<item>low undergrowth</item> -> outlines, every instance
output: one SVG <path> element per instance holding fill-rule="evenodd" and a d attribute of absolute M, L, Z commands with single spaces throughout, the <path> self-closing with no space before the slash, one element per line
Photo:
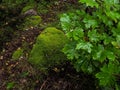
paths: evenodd
<path fill-rule="evenodd" d="M 119 32 L 120 26 L 120 15 L 119 13 L 120 9 L 119 1 L 111 0 L 103 0 L 105 1 L 99 0 L 101 1 L 93 0 L 79 0 L 80 4 L 81 2 L 85 8 L 81 10 L 77 10 L 73 12 L 64 13 L 61 17 L 60 19 L 61 23 L 61 26 L 64 31 L 69 39 L 70 40 L 68 44 L 64 47 L 63 52 L 67 55 L 68 59 L 72 62 L 76 71 L 84 71 L 82 72 L 91 74 L 96 77 L 97 80 L 98 78 L 99 86 L 107 90 L 113 89 L 118 90 L 120 89 L 119 83 L 120 65 L 120 60 L 119 62 L 120 56 L 120 45 L 119 47 L 120 41 L 120 30 Z"/>

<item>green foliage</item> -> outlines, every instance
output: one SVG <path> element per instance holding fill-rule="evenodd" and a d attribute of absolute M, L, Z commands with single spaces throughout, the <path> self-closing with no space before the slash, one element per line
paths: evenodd
<path fill-rule="evenodd" d="M 68 59 L 70 59 L 77 71 L 84 71 L 85 73 L 89 73 L 94 75 L 100 82 L 100 86 L 102 86 L 110 88 L 119 87 L 118 83 L 117 82 L 116 75 L 120 74 L 120 60 L 119 62 L 120 56 L 120 29 L 120 22 L 119 24 L 120 18 L 120 13 L 119 15 L 120 8 L 119 1 L 117 0 L 106 0 L 102 1 L 94 0 L 79 0 L 80 3 L 82 3 L 84 8 L 86 8 L 86 12 L 84 9 L 73 11 L 75 12 L 71 12 L 63 14 L 60 19 L 61 23 L 61 26 L 69 39 L 69 40 L 68 44 L 64 46 L 63 52 L 67 55 Z"/>
<path fill-rule="evenodd" d="M 25 13 L 27 11 L 31 9 L 34 9 L 36 7 L 37 3 L 33 0 L 29 0 L 29 3 L 28 1 L 22 9 L 21 13 Z"/>
<path fill-rule="evenodd" d="M 15 51 L 14 52 L 12 56 L 13 61 L 14 60 L 18 60 L 20 57 L 21 55 L 22 57 L 23 51 L 21 48 L 19 48 Z"/>
<path fill-rule="evenodd" d="M 25 77 L 29 75 L 29 72 L 22 72 L 20 75 L 20 76 L 25 78 Z"/>
<path fill-rule="evenodd" d="M 48 7 L 50 3 L 48 3 L 44 0 L 41 0 L 40 3 L 42 4 L 38 4 L 37 9 L 38 14 L 42 14 L 41 13 L 43 14 L 48 13 L 49 10 L 45 8 L 49 8 Z"/>
<path fill-rule="evenodd" d="M 10 90 L 14 87 L 15 83 L 14 82 L 10 82 L 8 83 L 7 84 L 7 90 Z"/>
<path fill-rule="evenodd" d="M 42 71 L 48 72 L 46 71 L 48 70 L 54 66 L 59 65 L 64 62 L 65 62 L 66 58 L 64 54 L 63 54 L 61 50 L 67 41 L 66 37 L 63 32 L 53 27 L 48 27 L 50 28 L 46 28 L 37 38 L 37 40 L 32 50 L 29 58 L 29 62 Z"/>
<path fill-rule="evenodd" d="M 98 3 L 94 0 L 80 0 L 81 3 L 85 3 L 86 5 L 87 6 L 94 7 L 98 8 Z"/>
<path fill-rule="evenodd" d="M 100 85 L 105 86 L 109 86 L 113 85 L 114 87 L 114 83 L 116 80 L 114 76 L 114 74 L 119 74 L 120 70 L 119 63 L 117 62 L 111 62 L 113 61 L 109 62 L 110 63 L 106 64 L 101 68 L 101 72 L 97 73 L 96 76 L 99 80 L 100 78 Z"/>

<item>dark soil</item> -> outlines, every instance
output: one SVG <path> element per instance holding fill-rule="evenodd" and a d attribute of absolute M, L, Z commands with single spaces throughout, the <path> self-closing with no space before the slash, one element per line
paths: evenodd
<path fill-rule="evenodd" d="M 72 65 L 68 62 L 60 66 L 56 66 L 53 68 L 48 72 L 48 75 L 42 73 L 38 70 L 36 69 L 27 62 L 27 59 L 34 43 L 35 43 L 36 38 L 40 33 L 43 29 L 39 28 L 31 28 L 31 29 L 24 31 L 21 30 L 16 32 L 11 38 L 12 38 L 10 42 L 7 42 L 3 44 L 4 47 L 0 55 L 0 90 L 97 90 L 95 84 L 95 79 L 91 76 L 93 75 L 87 75 L 81 72 L 80 73 L 76 72 Z M 66 3 L 71 5 L 72 4 L 76 4 L 76 0 L 71 1 L 64 3 L 62 1 L 57 5 L 51 6 L 48 8 L 49 12 L 50 13 L 41 14 L 43 21 L 43 23 L 49 23 L 54 22 L 58 19 L 57 14 L 59 11 L 62 12 L 64 11 Z M 11 58 L 14 51 L 18 49 L 19 48 L 24 48 L 24 55 L 23 55 L 18 59 L 20 60 L 14 60 Z"/>

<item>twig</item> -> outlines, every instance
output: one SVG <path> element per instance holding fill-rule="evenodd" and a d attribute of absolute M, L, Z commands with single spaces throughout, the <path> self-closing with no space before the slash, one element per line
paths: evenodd
<path fill-rule="evenodd" d="M 41 86 L 40 90 L 42 90 L 46 83 L 48 79 L 48 77 L 43 83 Z"/>

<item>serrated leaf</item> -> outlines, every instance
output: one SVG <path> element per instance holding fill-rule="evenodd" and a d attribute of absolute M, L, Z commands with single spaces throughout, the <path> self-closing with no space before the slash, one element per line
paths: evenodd
<path fill-rule="evenodd" d="M 68 38 L 72 38 L 73 37 L 73 33 L 71 32 L 67 32 L 66 35 Z"/>
<path fill-rule="evenodd" d="M 120 43 L 116 42 L 117 41 L 112 41 L 111 44 L 116 48 L 120 48 Z"/>
<path fill-rule="evenodd" d="M 112 39 L 111 37 L 106 36 L 104 40 L 104 45 L 107 45 L 111 43 Z"/>
<path fill-rule="evenodd" d="M 120 3 L 119 2 L 119 0 L 104 0 L 105 3 L 116 4 Z"/>
<path fill-rule="evenodd" d="M 68 43 L 70 44 L 66 44 L 62 50 L 67 56 L 67 58 L 71 60 L 75 58 L 76 56 L 76 58 L 79 57 L 75 49 L 74 48 L 74 43 Z"/>
<path fill-rule="evenodd" d="M 95 31 L 97 30 L 93 30 L 88 32 L 88 36 L 90 40 L 90 41 L 94 42 L 95 40 L 95 42 L 99 41 L 99 36 L 97 32 Z"/>
<path fill-rule="evenodd" d="M 114 61 L 115 60 L 115 56 L 113 52 L 109 51 L 106 51 L 106 55 L 109 60 Z"/>
<path fill-rule="evenodd" d="M 93 28 L 97 27 L 98 24 L 96 20 L 91 20 L 86 18 L 82 21 L 85 23 L 85 26 L 87 29 L 91 27 Z"/>
<path fill-rule="evenodd" d="M 71 21 L 69 15 L 65 14 L 63 14 L 60 19 L 62 28 L 66 33 L 68 29 L 69 30 L 70 29 L 70 25 Z"/>
<path fill-rule="evenodd" d="M 105 86 L 110 82 L 111 81 L 109 81 L 111 77 L 108 77 L 108 75 L 109 74 L 100 72 L 96 74 L 96 79 L 97 77 L 100 81 L 100 85 Z"/>
<path fill-rule="evenodd" d="M 106 56 L 104 48 L 102 45 L 97 45 L 99 46 L 94 47 L 94 52 L 92 53 L 93 55 L 93 59 L 95 60 L 99 60 L 97 61 L 104 62 L 102 61 L 106 60 Z"/>
<path fill-rule="evenodd" d="M 81 67 L 84 62 L 84 60 L 82 59 L 76 59 L 78 60 L 74 63 L 74 67 L 78 73 L 81 69 Z"/>
<path fill-rule="evenodd" d="M 105 12 L 108 17 L 109 17 L 116 22 L 118 21 L 116 20 L 120 18 L 120 14 L 118 12 L 110 11 L 109 10 Z"/>
<path fill-rule="evenodd" d="M 106 59 L 106 54 L 105 50 L 104 50 L 101 55 L 100 59 L 99 60 L 100 62 L 104 62 Z"/>
<path fill-rule="evenodd" d="M 74 40 L 78 40 L 84 36 L 84 34 L 83 29 L 79 28 L 75 29 L 73 32 L 73 36 Z"/>
<path fill-rule="evenodd" d="M 89 42 L 81 42 L 77 44 L 76 47 L 77 50 L 81 49 L 85 50 L 89 53 L 91 53 L 93 45 Z"/>
<path fill-rule="evenodd" d="M 119 69 L 117 65 L 115 63 L 111 62 L 107 65 L 105 65 L 101 68 L 101 72 L 97 73 L 96 76 L 100 81 L 100 85 L 105 86 L 113 85 L 115 81 L 115 76 L 114 75 L 120 72 L 119 71 L 118 69 Z"/>
<path fill-rule="evenodd" d="M 93 66 L 90 64 L 89 63 L 88 69 L 87 69 L 89 73 L 92 73 L 93 71 Z"/>
<path fill-rule="evenodd" d="M 84 60 L 84 61 L 81 66 L 82 71 L 84 72 L 88 72 L 88 70 L 89 62 Z"/>
<path fill-rule="evenodd" d="M 98 8 L 98 3 L 94 0 L 78 0 L 82 3 L 84 3 L 88 6 L 94 7 Z"/>

